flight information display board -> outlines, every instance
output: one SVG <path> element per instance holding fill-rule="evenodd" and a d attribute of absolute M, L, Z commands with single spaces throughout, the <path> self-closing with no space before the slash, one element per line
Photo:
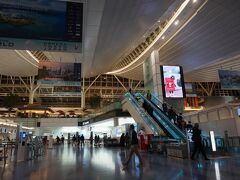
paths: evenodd
<path fill-rule="evenodd" d="M 78 3 L 69 1 L 51 0 L 0 0 L 0 48 L 11 49 L 24 49 L 33 50 L 77 52 L 81 52 L 83 20 L 83 3 Z"/>

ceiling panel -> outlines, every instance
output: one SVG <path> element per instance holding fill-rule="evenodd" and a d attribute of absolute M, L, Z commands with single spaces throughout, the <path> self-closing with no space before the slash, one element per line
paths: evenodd
<path fill-rule="evenodd" d="M 119 57 L 127 50 L 133 46 L 135 42 L 139 40 L 144 34 L 163 14 L 174 1 L 174 0 L 163 1 L 155 0 L 148 1 L 144 0 L 122 0 L 118 1 L 110 0 L 106 0 L 99 35 L 94 57 L 94 60 L 91 68 L 96 74 L 109 71 L 112 66 Z"/>
<path fill-rule="evenodd" d="M 216 80 L 216 72 L 212 77 L 204 76 L 204 69 L 201 69 L 202 66 L 213 63 L 219 63 L 227 59 L 235 56 L 240 54 L 240 11 L 240 1 L 232 0 L 209 0 L 205 6 L 191 22 L 176 36 L 165 46 L 161 49 L 159 51 L 160 60 L 162 64 L 175 65 L 182 65 L 186 73 L 189 80 L 202 81 Z M 200 68 L 202 73 L 197 75 L 193 73 L 194 78 L 190 78 L 191 74 L 190 71 L 194 72 Z M 240 64 L 239 59 L 235 62 Z M 222 66 L 226 66 L 223 63 Z"/>
<path fill-rule="evenodd" d="M 17 76 L 32 76 L 37 74 L 38 70 L 38 63 L 27 51 L 19 50 L 12 50 L 0 49 L 0 71 L 2 75 Z"/>

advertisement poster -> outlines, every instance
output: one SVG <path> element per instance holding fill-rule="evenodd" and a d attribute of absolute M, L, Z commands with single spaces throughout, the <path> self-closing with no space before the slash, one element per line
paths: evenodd
<path fill-rule="evenodd" d="M 37 84 L 44 85 L 64 86 L 80 86 L 81 76 L 81 64 L 79 63 L 67 63 L 49 62 L 40 62 L 39 65 L 38 75 L 38 79 Z"/>
<path fill-rule="evenodd" d="M 240 88 L 240 71 L 223 70 L 218 70 L 219 76 L 221 87 L 221 89 L 234 90 L 239 90 Z"/>
<path fill-rule="evenodd" d="M 169 98 L 184 98 L 185 96 L 185 92 L 184 81 L 183 77 L 182 68 L 179 66 L 161 66 L 161 73 L 163 85 L 163 93 L 164 97 Z"/>
<path fill-rule="evenodd" d="M 66 51 L 74 51 L 78 52 L 81 51 L 82 35 L 83 13 L 83 4 L 81 3 L 70 2 L 55 0 L 7 0 L 0 0 L 0 48 L 15 49 L 20 49 L 25 48 L 29 50 L 33 50 Z"/>

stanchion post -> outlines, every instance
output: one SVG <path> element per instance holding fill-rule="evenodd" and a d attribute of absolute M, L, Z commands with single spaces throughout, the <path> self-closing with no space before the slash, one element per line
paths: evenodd
<path fill-rule="evenodd" d="M 190 156 L 191 151 L 190 153 L 190 146 L 189 141 L 188 137 L 189 139 L 187 129 L 185 129 L 186 136 L 187 138 L 186 137 L 187 150 L 188 158 L 190 161 L 191 154 Z"/>

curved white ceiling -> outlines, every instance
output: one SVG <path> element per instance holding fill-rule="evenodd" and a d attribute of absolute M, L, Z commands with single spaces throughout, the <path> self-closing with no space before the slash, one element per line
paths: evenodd
<path fill-rule="evenodd" d="M 202 67 L 212 63 L 220 63 L 225 60 L 236 56 L 240 54 L 240 7 L 240 1 L 232 0 L 209 0 L 205 6 L 191 22 L 176 36 L 165 46 L 159 51 L 160 60 L 162 64 L 175 65 L 182 65 L 184 70 L 188 75 L 187 80 L 200 81 L 218 80 L 215 73 L 214 77 L 207 76 L 203 76 L 204 69 Z M 195 72 L 199 69 L 201 69 L 202 74 L 199 74 L 195 77 L 196 73 L 193 73 L 194 78 L 188 78 L 191 76 L 191 72 Z M 222 64 L 222 68 L 224 69 L 225 64 Z M 240 65 L 240 61 L 238 58 L 238 62 Z"/>
<path fill-rule="evenodd" d="M 21 77 L 28 76 L 33 76 L 37 75 L 38 69 L 38 63 L 35 58 L 32 57 L 27 51 L 23 50 L 12 50 L 0 49 L 0 74 L 4 75 L 15 76 L 23 76 Z"/>
<path fill-rule="evenodd" d="M 142 38 L 144 34 L 148 31 L 150 27 L 157 22 L 160 17 L 165 13 L 168 8 L 175 0 L 163 0 L 165 1 L 155 0 L 148 1 L 142 0 L 121 0 L 117 1 L 111 0 L 106 0 L 99 34 L 93 62 L 91 67 L 94 73 L 105 73 L 111 69 L 116 60 L 118 61 L 120 56 L 121 56 L 133 46 L 134 46 L 137 41 Z"/>
<path fill-rule="evenodd" d="M 88 0 L 87 10 L 85 12 L 87 15 L 85 24 L 84 43 L 83 54 L 43 52 L 50 60 L 62 62 L 82 62 L 86 77 L 93 76 L 100 73 L 105 73 L 110 70 L 112 66 L 119 57 L 136 42 L 141 39 L 143 35 L 161 16 L 175 0 L 163 0 L 165 1 L 155 0 L 148 1 L 142 0 L 123 0 L 119 1 L 107 0 Z M 176 65 L 182 65 L 186 73 L 187 80 L 207 81 L 204 71 L 203 65 L 214 63 L 220 63 L 224 60 L 240 54 L 240 10 L 240 1 L 234 0 L 209 0 L 202 10 L 191 21 L 188 25 L 159 51 L 161 64 Z M 15 76 L 28 76 L 37 74 L 37 61 L 25 51 L 18 51 L 1 49 L 0 52 L 0 74 Z M 142 65 L 132 71 L 121 75 L 133 79 L 143 79 Z M 222 63 L 222 69 L 225 65 L 229 70 L 240 62 L 238 58 L 234 64 L 228 63 L 228 65 Z M 210 80 L 217 80 L 216 72 Z M 215 66 L 215 72 L 219 66 Z M 189 77 L 195 75 L 195 79 Z"/>

